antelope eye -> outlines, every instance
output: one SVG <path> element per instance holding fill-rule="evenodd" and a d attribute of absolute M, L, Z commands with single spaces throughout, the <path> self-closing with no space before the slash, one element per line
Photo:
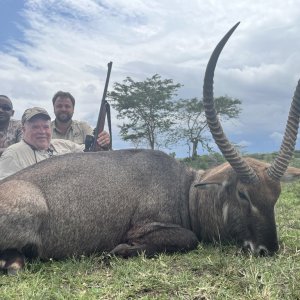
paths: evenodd
<path fill-rule="evenodd" d="M 249 202 L 249 198 L 248 197 L 244 192 L 240 191 L 238 191 L 238 195 L 240 199 L 245 201 Z"/>

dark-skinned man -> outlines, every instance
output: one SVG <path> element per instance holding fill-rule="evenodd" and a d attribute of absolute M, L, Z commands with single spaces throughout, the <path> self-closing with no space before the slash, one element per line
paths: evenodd
<path fill-rule="evenodd" d="M 22 127 L 21 122 L 16 120 L 12 119 L 12 117 L 14 114 L 13 106 L 12 102 L 8 97 L 4 95 L 0 95 L 0 156 L 1 156 L 3 152 L 7 147 L 20 141 L 22 137 Z"/>

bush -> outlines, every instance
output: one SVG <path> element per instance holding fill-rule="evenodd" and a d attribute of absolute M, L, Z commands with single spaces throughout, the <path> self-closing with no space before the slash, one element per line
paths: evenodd
<path fill-rule="evenodd" d="M 197 169 L 203 169 L 205 170 L 220 164 L 226 161 L 222 155 L 216 152 L 214 152 L 210 153 L 212 154 L 199 156 L 195 159 L 189 158 L 185 158 L 181 160 L 184 164 L 190 167 Z"/>

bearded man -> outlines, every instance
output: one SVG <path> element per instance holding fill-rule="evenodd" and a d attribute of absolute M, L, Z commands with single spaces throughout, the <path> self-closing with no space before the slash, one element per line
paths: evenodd
<path fill-rule="evenodd" d="M 85 139 L 87 135 L 93 135 L 93 129 L 86 122 L 74 120 L 72 118 L 74 113 L 75 101 L 74 97 L 68 92 L 59 91 L 53 96 L 52 100 L 54 109 L 55 120 L 51 122 L 52 138 L 55 139 L 63 139 L 70 140 L 76 143 L 81 144 L 85 144 Z M 109 134 L 105 131 L 103 133 L 109 141 L 110 137 Z"/>

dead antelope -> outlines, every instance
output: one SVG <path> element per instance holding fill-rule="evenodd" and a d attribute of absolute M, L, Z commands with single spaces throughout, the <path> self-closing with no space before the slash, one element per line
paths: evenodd
<path fill-rule="evenodd" d="M 218 44 L 211 57 L 206 70 L 204 84 L 204 102 L 209 127 L 218 146 L 228 162 L 208 171 L 191 170 L 169 156 L 159 151 L 143 150 L 126 150 L 92 153 L 79 153 L 50 158 L 25 169 L 5 179 L 0 182 L 0 268 L 13 272 L 24 266 L 24 257 L 33 257 L 61 259 L 71 256 L 105 251 L 125 257 L 133 256 L 145 251 L 146 256 L 161 252 L 188 251 L 196 248 L 199 241 L 211 242 L 215 241 L 232 242 L 249 249 L 256 254 L 272 254 L 278 250 L 278 243 L 274 212 L 274 206 L 280 194 L 280 180 L 285 179 L 291 180 L 300 176 L 300 170 L 288 167 L 294 148 L 298 129 L 300 105 L 300 86 L 299 82 L 294 96 L 280 153 L 271 165 L 254 159 L 241 157 L 227 139 L 217 118 L 213 101 L 213 76 L 218 57 L 223 47 L 236 27 L 236 24 Z"/>

